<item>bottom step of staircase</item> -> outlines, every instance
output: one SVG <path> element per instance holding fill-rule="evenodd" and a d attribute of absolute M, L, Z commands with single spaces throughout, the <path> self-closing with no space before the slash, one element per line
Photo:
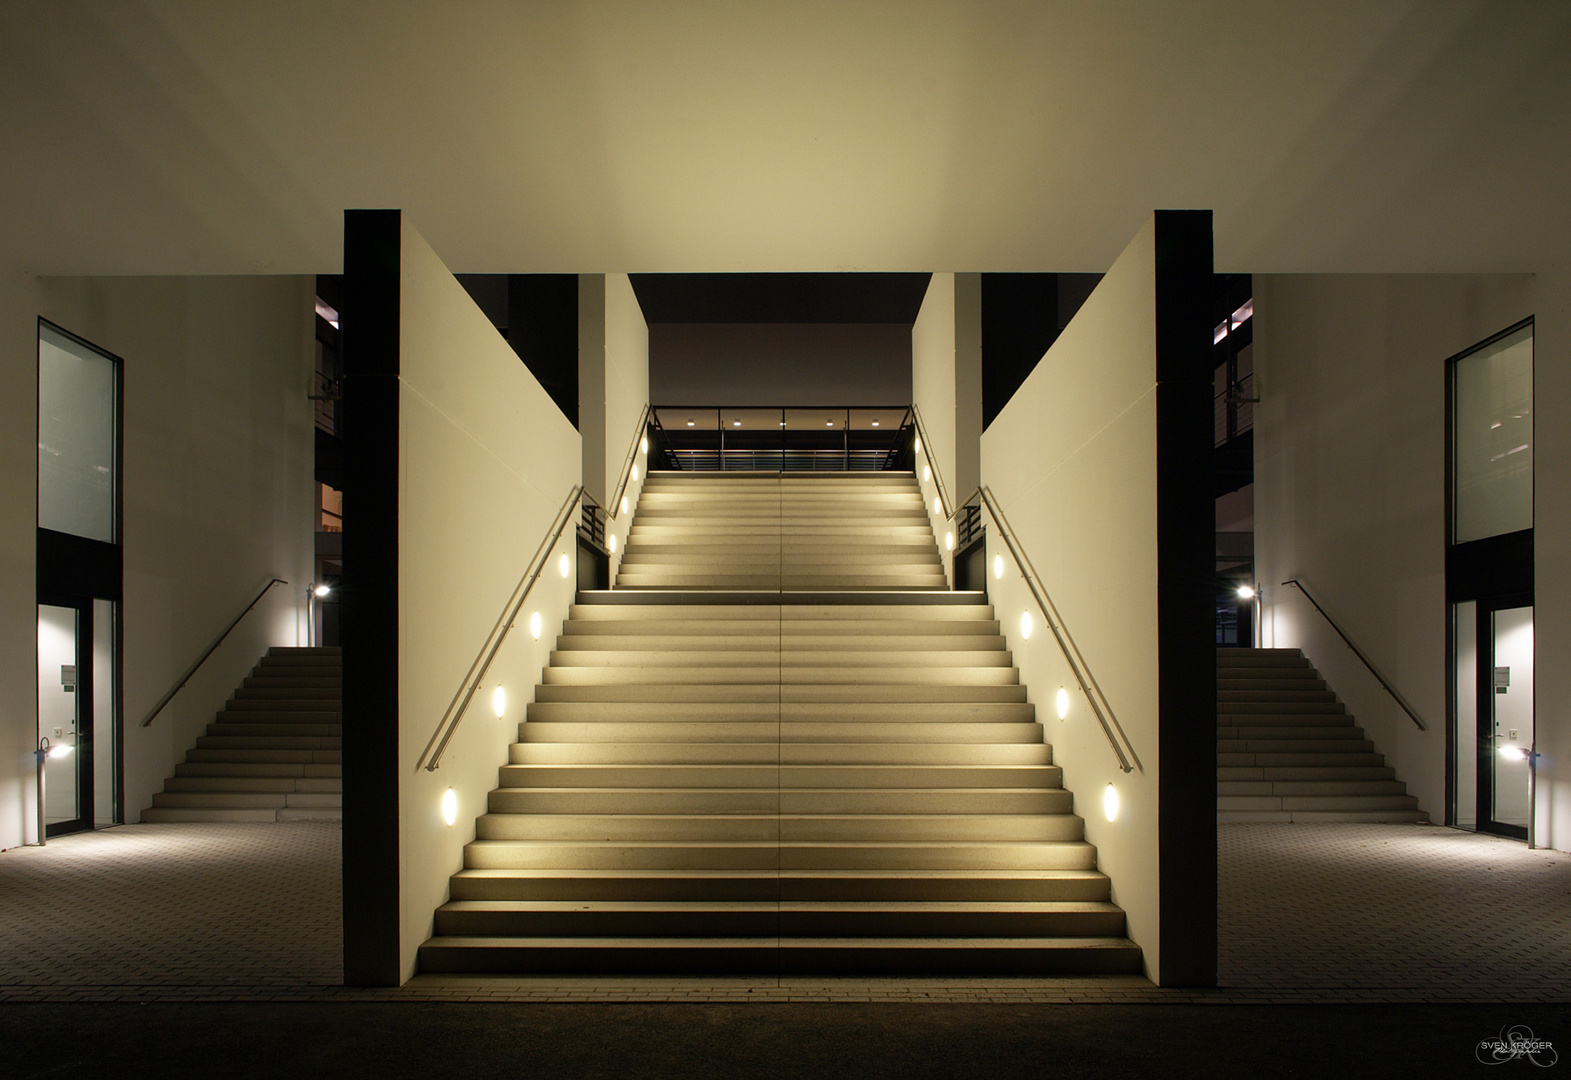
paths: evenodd
<path fill-rule="evenodd" d="M 140 820 L 144 823 L 200 822 L 283 822 L 309 820 L 341 820 L 343 814 L 338 806 L 327 807 L 247 808 L 183 807 L 155 807 L 142 811 Z"/>
<path fill-rule="evenodd" d="M 778 938 L 664 939 L 472 937 L 434 937 L 419 948 L 418 968 L 422 974 L 759 974 L 956 975 L 1008 974 L 1045 976 L 1072 975 L 1141 974 L 1141 948 L 1127 938 L 968 938 L 936 939 Z"/>

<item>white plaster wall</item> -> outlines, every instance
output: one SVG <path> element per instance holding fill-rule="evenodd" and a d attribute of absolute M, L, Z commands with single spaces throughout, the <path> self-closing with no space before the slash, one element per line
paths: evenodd
<path fill-rule="evenodd" d="M 580 436 L 406 218 L 402 254 L 400 457 L 400 806 L 402 957 L 404 978 L 413 974 L 418 946 L 431 935 L 434 909 L 447 899 L 448 877 L 457 870 L 513 741 L 574 594 L 576 568 L 561 576 L 557 556 L 577 557 L 571 521 L 558 540 L 511 633 L 435 773 L 416 766 L 420 754 L 581 474 Z M 441 819 L 440 800 L 448 786 L 458 794 L 458 818 L 451 828 Z M 509 703 L 501 720 L 492 712 L 492 692 L 500 683 Z M 538 642 L 530 634 L 529 618 L 539 610 L 544 630 Z"/>
<path fill-rule="evenodd" d="M 37 629 L 35 559 L 36 543 L 36 450 L 38 285 L 36 277 L 7 268 L 0 272 L 0 411 L 0 850 L 33 841 L 35 809 L 36 670 Z"/>
<path fill-rule="evenodd" d="M 647 453 L 642 449 L 643 429 L 638 423 L 649 400 L 649 330 L 627 274 L 608 274 L 604 276 L 604 365 L 605 489 L 608 496 L 614 498 L 631 450 L 638 473 L 637 480 L 630 477 L 624 492 L 629 510 L 624 514 L 618 506 L 609 508 L 616 514 L 610 529 L 618 535 L 618 547 L 611 560 L 612 582 L 621 561 L 631 517 L 636 508 L 647 471 Z"/>
<path fill-rule="evenodd" d="M 1564 851 L 1571 851 L 1571 669 L 1561 659 L 1571 655 L 1571 482 L 1571 426 L 1564 422 L 1571 413 L 1571 271 L 1561 266 L 1534 277 L 1535 348 L 1535 577 L 1535 733 L 1540 759 L 1536 801 L 1537 842 Z"/>
<path fill-rule="evenodd" d="M 941 479 L 947 499 L 964 498 L 966 492 L 955 491 L 956 343 L 956 274 L 939 272 L 933 274 L 912 329 L 912 396 L 926 432 L 924 451 L 915 456 L 915 471 L 932 527 L 942 549 L 946 532 L 951 527 L 943 513 L 934 511 L 934 498 L 939 492 L 938 483 Z M 944 562 L 946 577 L 952 584 L 952 565 L 946 551 Z M 924 481 L 924 467 L 931 459 L 934 476 Z"/>
<path fill-rule="evenodd" d="M 584 486 L 592 497 L 603 505 L 608 502 L 612 492 L 607 489 L 605 478 L 611 467 L 607 452 L 608 436 L 606 410 L 607 374 L 605 359 L 606 345 L 606 275 L 600 274 L 579 274 L 578 307 L 579 398 L 578 428 L 582 444 L 582 474 Z"/>
<path fill-rule="evenodd" d="M 1255 543 L 1259 580 L 1263 583 L 1262 628 L 1264 645 L 1303 648 L 1434 822 L 1445 821 L 1446 679 L 1445 359 L 1533 313 L 1533 279 L 1525 275 L 1317 275 L 1255 277 L 1255 379 L 1261 401 L 1255 408 Z M 1279 583 L 1299 578 L 1421 716 L 1430 730 L 1420 731 L 1298 591 Z M 1540 394 L 1536 432 L 1554 439 L 1553 401 Z M 1539 351 L 1539 379 L 1555 384 L 1553 357 Z M 1539 617 L 1557 626 L 1554 594 L 1545 591 Z M 1553 522 L 1545 520 L 1535 535 L 1553 545 Z M 1537 463 L 1538 491 L 1554 474 Z"/>
<path fill-rule="evenodd" d="M 38 280 L 38 314 L 122 358 L 124 365 L 124 606 L 124 748 L 125 820 L 134 822 L 268 646 L 305 645 L 305 597 L 314 562 L 314 419 L 308 395 L 314 360 L 312 277 L 246 277 L 46 278 Z M 146 713 L 273 576 L 285 579 L 252 611 L 148 728 L 139 726 Z"/>
<path fill-rule="evenodd" d="M 1154 223 L 1149 219 L 981 439 L 981 475 L 1009 521 L 1144 766 L 1126 776 L 994 526 L 988 529 L 989 574 L 994 554 L 1004 554 L 1004 579 L 989 578 L 989 592 L 1036 712 L 1098 856 L 1100 868 L 1112 878 L 1112 899 L 1127 911 L 1129 935 L 1142 947 L 1149 977 L 1160 980 L 1159 784 L 1155 398 Z M 1109 824 L 1102 812 L 1102 795 L 1111 782 L 1122 800 L 1118 818 Z M 1061 685 L 1070 691 L 1070 711 L 1062 723 L 1056 717 L 1055 698 Z M 1029 641 L 1021 634 L 1021 614 L 1030 611 L 1035 625 Z"/>

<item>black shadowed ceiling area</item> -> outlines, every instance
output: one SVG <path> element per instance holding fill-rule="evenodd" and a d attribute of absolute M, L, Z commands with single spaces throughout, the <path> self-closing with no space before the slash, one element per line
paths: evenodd
<path fill-rule="evenodd" d="M 722 323 L 913 324 L 932 275 L 925 273 L 700 273 L 692 274 L 630 274 L 633 289 L 648 323 Z"/>

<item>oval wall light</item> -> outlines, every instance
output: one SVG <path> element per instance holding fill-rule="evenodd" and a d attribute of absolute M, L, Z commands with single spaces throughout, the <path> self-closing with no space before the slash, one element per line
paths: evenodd
<path fill-rule="evenodd" d="M 933 499 L 932 507 L 932 511 L 935 516 L 941 515 L 942 511 L 941 503 L 939 498 L 936 494 Z"/>
<path fill-rule="evenodd" d="M 1001 554 L 995 554 L 993 562 L 993 568 L 995 579 L 1001 580 L 1004 570 L 1004 563 Z"/>
<path fill-rule="evenodd" d="M 638 465 L 634 463 L 631 468 L 631 481 L 635 483 L 639 480 L 640 473 Z"/>
<path fill-rule="evenodd" d="M 648 450 L 648 442 L 647 437 L 642 437 L 640 443 L 640 452 L 647 454 Z"/>
<path fill-rule="evenodd" d="M 1116 789 L 1112 783 L 1108 783 L 1103 793 L 1103 809 L 1107 821 L 1112 822 L 1116 819 L 1120 806 L 1119 796 Z"/>
<path fill-rule="evenodd" d="M 617 541 L 616 534 L 612 533 L 608 533 L 607 538 L 607 548 L 609 552 L 615 554 L 617 547 Z"/>
<path fill-rule="evenodd" d="M 456 791 L 450 786 L 442 795 L 440 805 L 443 818 L 447 826 L 451 827 L 456 822 L 458 805 Z"/>
<path fill-rule="evenodd" d="M 561 577 L 566 578 L 570 576 L 571 564 L 569 557 L 566 553 L 562 553 L 559 558 L 558 564 Z"/>
<path fill-rule="evenodd" d="M 533 638 L 538 641 L 542 633 L 542 617 L 538 610 L 531 614 L 529 626 Z"/>
<path fill-rule="evenodd" d="M 502 718 L 505 714 L 506 708 L 506 695 L 504 687 L 499 684 L 495 689 L 492 696 L 492 707 L 495 714 L 498 718 Z"/>
<path fill-rule="evenodd" d="M 1020 619 L 1020 631 L 1023 639 L 1029 640 L 1033 627 L 1032 615 L 1028 612 L 1023 612 Z"/>
<path fill-rule="evenodd" d="M 922 453 L 922 446 L 920 437 L 919 436 L 914 439 L 914 453 Z"/>
<path fill-rule="evenodd" d="M 931 482 L 931 469 L 929 465 L 924 464 L 923 471 L 923 482 Z"/>
<path fill-rule="evenodd" d="M 954 537 L 952 531 L 946 531 L 945 542 L 946 550 L 952 551 L 954 546 Z"/>
<path fill-rule="evenodd" d="M 620 501 L 620 513 L 625 515 L 628 512 L 629 506 L 627 498 L 624 494 Z"/>
<path fill-rule="evenodd" d="M 1065 687 L 1060 687 L 1057 692 L 1055 701 L 1057 716 L 1061 721 L 1066 718 L 1069 708 L 1069 696 Z"/>

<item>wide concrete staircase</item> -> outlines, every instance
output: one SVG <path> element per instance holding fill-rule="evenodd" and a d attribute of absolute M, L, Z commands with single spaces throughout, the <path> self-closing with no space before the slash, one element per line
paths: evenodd
<path fill-rule="evenodd" d="M 947 586 L 943 566 L 913 473 L 695 474 L 656 472 L 646 478 L 616 581 L 619 588 L 778 590 L 942 589 Z"/>
<path fill-rule="evenodd" d="M 1423 822 L 1429 819 L 1371 742 L 1300 650 L 1218 648 L 1218 821 L 1371 822 Z"/>
<path fill-rule="evenodd" d="M 631 589 L 579 594 L 465 857 L 418 959 L 423 972 L 579 972 L 1138 973 L 1142 962 L 1056 767 L 992 610 L 979 594 L 867 589 L 873 568 L 860 577 L 835 570 L 850 591 L 801 593 Z M 724 477 L 683 479 L 689 499 L 727 501 L 736 488 Z M 811 479 L 842 499 L 852 481 Z"/>
<path fill-rule="evenodd" d="M 341 818 L 341 656 L 338 648 L 270 648 L 190 751 L 141 816 L 142 822 L 237 821 L 280 821 Z"/>

